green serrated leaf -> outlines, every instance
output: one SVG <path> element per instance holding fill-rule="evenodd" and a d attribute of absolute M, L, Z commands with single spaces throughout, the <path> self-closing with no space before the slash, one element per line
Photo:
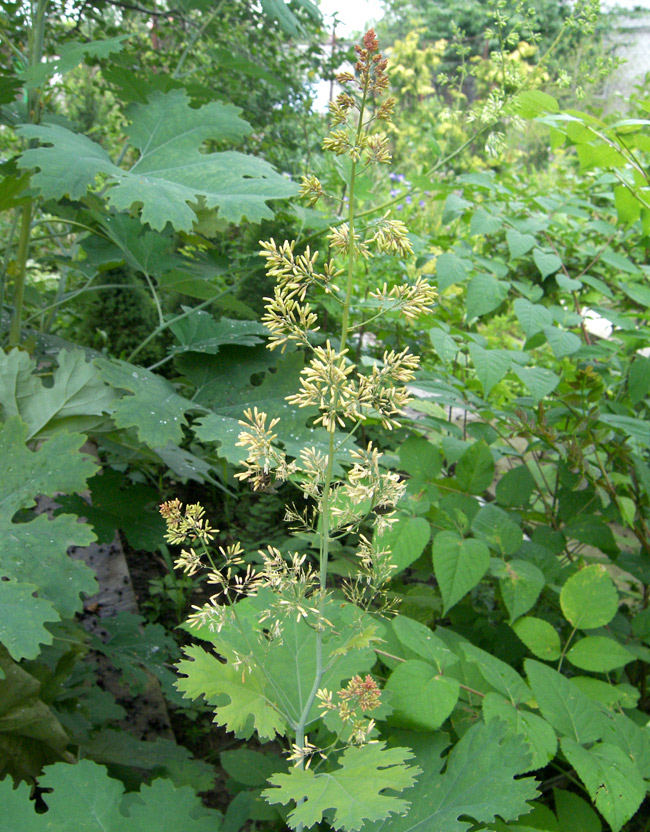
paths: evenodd
<path fill-rule="evenodd" d="M 403 615 L 393 617 L 391 624 L 393 630 L 404 647 L 436 666 L 441 673 L 445 668 L 457 663 L 458 658 L 427 626 Z"/>
<path fill-rule="evenodd" d="M 295 195 L 297 188 L 293 183 L 276 173 L 270 165 L 262 160 L 236 152 L 202 153 L 201 146 L 207 140 L 239 140 L 250 131 L 250 126 L 240 118 L 238 107 L 214 101 L 198 109 L 191 108 L 184 90 L 173 90 L 168 93 L 153 92 L 146 104 L 133 104 L 130 110 L 131 125 L 127 132 L 131 144 L 142 153 L 129 171 L 116 167 L 102 148 L 86 137 L 55 125 L 24 125 L 18 130 L 26 139 L 36 139 L 46 146 L 29 149 L 22 154 L 19 164 L 25 168 L 39 168 L 32 181 L 46 199 L 59 199 L 67 195 L 73 199 L 82 198 L 99 174 L 104 174 L 109 185 L 108 200 L 116 209 L 129 211 L 134 205 L 141 205 L 141 221 L 160 231 L 169 223 L 177 230 L 191 231 L 196 218 L 195 209 L 200 199 L 206 208 L 218 208 L 220 218 L 238 224 L 244 217 L 253 223 L 272 218 L 273 214 L 265 201 Z"/>
<path fill-rule="evenodd" d="M 556 327 L 549 326 L 542 328 L 548 343 L 551 347 L 556 358 L 560 358 L 575 353 L 582 345 L 580 338 L 572 332 L 561 330 Z"/>
<path fill-rule="evenodd" d="M 365 825 L 363 832 L 462 832 L 475 825 L 469 818 L 478 823 L 492 823 L 497 816 L 510 821 L 530 811 L 527 801 L 534 799 L 537 794 L 534 778 L 514 778 L 530 767 L 530 754 L 523 738 L 509 733 L 508 726 L 496 718 L 488 724 L 477 723 L 467 731 L 448 756 L 446 770 L 441 774 L 445 759 L 440 756 L 450 742 L 444 733 L 438 733 L 432 737 L 426 734 L 405 734 L 399 740 L 410 743 L 416 752 L 415 761 L 423 771 L 416 784 L 408 794 L 411 805 L 407 816 Z"/>
<path fill-rule="evenodd" d="M 198 646 L 189 646 L 183 650 L 187 658 L 177 664 L 178 673 L 185 674 L 187 678 L 180 678 L 177 684 L 179 689 L 187 698 L 196 699 L 202 696 L 211 704 L 228 696 L 229 704 L 218 704 L 215 710 L 215 722 L 230 731 L 251 736 L 253 728 L 262 740 L 271 740 L 277 735 L 283 736 L 288 728 L 286 717 L 278 711 L 273 700 L 266 695 L 264 673 L 259 670 L 252 672 L 235 668 L 227 664 L 223 664 L 213 655 Z"/>
<path fill-rule="evenodd" d="M 436 276 L 438 284 L 438 289 L 441 293 L 450 286 L 460 282 L 464 282 L 468 277 L 467 269 L 464 261 L 457 255 L 452 252 L 445 252 L 438 257 L 436 261 Z"/>
<path fill-rule="evenodd" d="M 403 570 L 419 558 L 429 542 L 431 531 L 428 521 L 422 517 L 400 517 L 397 522 L 391 525 L 382 535 L 377 537 L 377 543 L 382 549 L 387 548 L 391 553 L 391 562 L 396 565 L 398 572 Z"/>
<path fill-rule="evenodd" d="M 502 563 L 502 570 L 499 574 L 499 584 L 503 600 L 510 616 L 510 623 L 530 610 L 536 602 L 546 582 L 543 573 L 532 563 L 517 558 L 507 563 Z"/>
<path fill-rule="evenodd" d="M 46 388 L 34 374 L 37 363 L 25 353 L 17 350 L 5 353 L 0 350 L 0 398 L 5 416 L 19 416 L 29 427 L 28 438 L 47 436 L 58 430 L 85 430 L 89 424 L 94 426 L 98 419 L 87 419 L 111 412 L 117 398 L 115 393 L 102 381 L 92 363 L 87 363 L 84 350 L 76 349 L 58 351 L 57 358 L 58 365 L 52 374 L 52 384 Z"/>
<path fill-rule="evenodd" d="M 535 237 L 530 234 L 523 234 L 513 229 L 506 231 L 506 238 L 510 254 L 510 260 L 514 260 L 522 256 L 532 249 L 536 242 Z"/>
<path fill-rule="evenodd" d="M 533 367 L 529 368 L 521 367 L 515 367 L 514 371 L 521 381 L 528 389 L 536 404 L 551 393 L 558 385 L 560 381 L 560 377 L 547 368 L 539 367 Z"/>
<path fill-rule="evenodd" d="M 555 253 L 535 248 L 533 252 L 533 259 L 543 279 L 559 270 L 562 266 L 562 261 Z"/>
<path fill-rule="evenodd" d="M 15 581 L 0 581 L 0 608 L 2 612 L 0 619 L 0 643 L 5 645 L 13 659 L 19 661 L 24 658 L 34 659 L 40 651 L 40 644 L 52 644 L 52 635 L 43 625 L 47 622 L 59 621 L 59 616 L 52 603 L 44 598 L 34 597 L 39 588 L 35 584 L 19 583 Z M 29 610 L 29 616 L 24 613 Z"/>
<path fill-rule="evenodd" d="M 528 658 L 525 662 L 526 673 L 542 715 L 561 735 L 572 738 L 581 743 L 588 743 L 602 738 L 606 722 L 597 706 L 569 680 L 553 669 Z"/>
<path fill-rule="evenodd" d="M 593 808 L 583 799 L 572 792 L 561 789 L 554 789 L 554 799 L 560 832 L 597 832 L 601 832 L 602 828 L 601 822 Z"/>
<path fill-rule="evenodd" d="M 297 723 L 305 706 L 316 671 L 316 631 L 302 618 L 299 622 L 292 616 L 284 621 L 282 638 L 271 641 L 264 638 L 262 631 L 265 625 L 258 620 L 272 602 L 272 595 L 267 590 L 238 602 L 220 633 L 212 632 L 206 626 L 196 631 L 198 636 L 212 643 L 226 662 L 222 662 L 198 646 L 186 648 L 188 659 L 181 662 L 177 667 L 186 677 L 178 680 L 177 685 L 187 699 L 205 696 L 210 705 L 215 705 L 215 721 L 229 730 L 250 737 L 255 729 L 261 737 L 271 739 L 277 734 L 284 735 L 289 725 Z M 349 649 L 350 629 L 346 618 L 346 629 L 322 638 L 322 660 L 327 669 L 321 680 L 322 687 L 332 690 L 340 689 L 342 682 L 359 673 L 368 672 L 375 662 L 374 650 L 367 648 Z M 322 613 L 334 624 L 348 613 L 349 607 L 331 602 Z M 307 726 L 319 716 L 317 703 L 313 703 Z M 363 620 L 354 625 L 364 632 Z M 246 658 L 245 666 L 240 666 L 242 656 Z"/>
<path fill-rule="evenodd" d="M 472 279 L 467 287 L 466 304 L 466 314 L 468 322 L 496 310 L 503 302 L 509 293 L 509 284 L 498 280 L 490 274 L 479 274 Z"/>
<path fill-rule="evenodd" d="M 490 692 L 483 698 L 482 709 L 485 722 L 489 724 L 493 719 L 499 719 L 509 725 L 513 733 L 522 736 L 527 744 L 532 756 L 529 770 L 533 771 L 547 765 L 554 758 L 557 748 L 557 740 L 555 732 L 551 725 L 539 716 L 514 705 L 511 701 L 496 693 Z"/>
<path fill-rule="evenodd" d="M 503 225 L 503 219 L 479 208 L 472 215 L 470 223 L 470 236 L 481 235 L 485 235 L 495 233 L 501 229 Z"/>
<path fill-rule="evenodd" d="M 644 399 L 650 391 L 650 358 L 643 357 L 637 355 L 630 367 L 628 378 L 628 386 L 631 403 L 635 405 Z"/>
<path fill-rule="evenodd" d="M 18 419 L 12 418 L 0 427 L 0 458 L 3 474 L 0 484 L 0 536 L 3 541 L 0 557 L 0 574 L 14 581 L 36 584 L 40 598 L 50 601 L 60 616 L 70 617 L 81 608 L 80 593 L 97 591 L 94 572 L 82 562 L 67 557 L 67 549 L 71 546 L 86 546 L 95 539 L 89 527 L 79 523 L 74 515 L 63 515 L 50 520 L 44 514 L 26 523 L 13 523 L 12 519 L 19 509 L 33 507 L 35 494 L 53 496 L 59 492 L 69 493 L 84 490 L 87 478 L 97 469 L 92 461 L 78 452 L 87 438 L 78 434 L 61 433 L 46 441 L 34 453 L 26 447 L 27 426 Z M 29 616 L 29 606 L 25 605 L 24 615 Z"/>
<path fill-rule="evenodd" d="M 279 771 L 286 771 L 288 767 L 287 761 L 275 754 L 264 753 L 243 747 L 235 750 L 220 752 L 220 763 L 229 776 L 239 783 L 251 787 L 260 787 L 266 784 L 271 775 Z"/>
<path fill-rule="evenodd" d="M 70 818 L 74 816 L 75 832 L 161 832 L 180 827 L 186 832 L 220 832 L 220 813 L 204 808 L 192 789 L 186 786 L 176 789 L 168 780 L 158 779 L 150 786 L 143 786 L 140 792 L 124 795 L 124 786 L 120 781 L 110 778 L 105 768 L 86 759 L 74 765 L 60 763 L 46 768 L 44 776 L 38 781 L 48 799 L 41 798 L 48 808 L 46 813 L 37 814 L 33 809 L 35 805 L 30 799 L 30 788 L 23 784 L 13 791 L 11 781 L 7 779 L 0 783 L 0 791 L 3 809 L 0 825 L 0 832 L 14 832 L 17 828 L 23 832 L 66 832 L 70 827 Z"/>
<path fill-rule="evenodd" d="M 483 506 L 475 516 L 470 527 L 475 535 L 502 555 L 508 555 L 517 552 L 523 543 L 523 533 L 519 527 L 504 510 L 491 503 Z"/>
<path fill-rule="evenodd" d="M 562 751 L 586 787 L 596 807 L 600 811 L 612 828 L 613 832 L 618 832 L 624 824 L 635 814 L 646 794 L 646 788 L 642 778 L 633 762 L 617 747 L 608 743 L 599 743 L 588 750 L 570 738 L 566 737 L 561 740 Z"/>
<path fill-rule="evenodd" d="M 0 790 L 7 782 L 11 786 L 12 778 L 31 781 L 38 776 L 44 764 L 64 757 L 70 739 L 53 711 L 39 697 L 41 685 L 39 681 L 11 659 L 6 649 L 0 645 L 0 779 L 10 774 L 0 785 Z M 0 798 L 3 811 L 0 816 L 0 830 L 4 819 L 5 802 Z M 21 825 L 3 828 L 7 830 L 25 828 Z"/>
<path fill-rule="evenodd" d="M 545 307 L 539 304 L 534 304 L 524 298 L 519 298 L 514 301 L 513 306 L 516 315 L 527 337 L 530 337 L 535 334 L 552 325 L 553 317 L 550 311 Z"/>
<path fill-rule="evenodd" d="M 532 494 L 536 486 L 535 481 L 527 465 L 521 464 L 506 472 L 499 480 L 496 487 L 496 499 L 499 504 L 506 507 L 523 506 L 528 505 Z"/>
<path fill-rule="evenodd" d="M 488 548 L 484 542 L 472 538 L 464 539 L 454 532 L 442 531 L 435 536 L 433 547 L 433 563 L 435 575 L 440 588 L 446 612 L 475 587 L 488 569 L 490 560 Z"/>
<path fill-rule="evenodd" d="M 460 651 L 467 662 L 474 664 L 490 687 L 513 702 L 528 702 L 531 698 L 531 691 L 517 671 L 510 665 L 487 652 L 468 642 L 463 642 L 460 647 Z M 451 672 L 456 671 L 453 667 Z"/>
<path fill-rule="evenodd" d="M 63 75 L 69 72 L 83 62 L 85 58 L 105 58 L 112 54 L 121 51 L 124 41 L 130 36 L 125 34 L 99 41 L 71 41 L 57 46 L 58 57 L 51 61 L 47 61 L 34 65 L 30 65 L 22 75 L 27 89 L 41 86 L 49 78 L 55 75 Z"/>
<path fill-rule="evenodd" d="M 618 594 L 616 588 L 605 567 L 600 564 L 591 564 L 569 578 L 564 585 L 560 594 L 560 603 L 564 614 L 567 619 L 574 627 L 584 629 L 592 629 L 606 625 L 612 620 L 618 610 Z"/>
<path fill-rule="evenodd" d="M 159 491 L 139 483 L 133 483 L 123 474 L 106 467 L 102 472 L 87 480 L 91 496 L 90 504 L 78 496 L 61 497 L 56 500 L 64 511 L 75 513 L 86 518 L 93 527 L 99 543 L 113 542 L 116 529 L 122 529 L 133 549 L 144 549 L 153 552 L 159 547 L 165 531 L 165 524 L 157 510 L 147 509 L 159 501 Z"/>
<path fill-rule="evenodd" d="M 461 346 L 455 341 L 453 337 L 438 327 L 434 327 L 429 330 L 429 337 L 434 348 L 440 359 L 446 364 L 452 363 Z"/>
<path fill-rule="evenodd" d="M 349 748 L 340 756 L 338 768 L 330 771 L 316 773 L 310 769 L 292 768 L 289 773 L 273 775 L 270 780 L 271 787 L 262 793 L 271 804 L 294 802 L 298 804 L 289 814 L 289 824 L 294 829 L 302 824 L 309 828 L 320 821 L 328 810 L 333 810 L 331 824 L 334 829 L 354 832 L 367 824 L 382 820 L 390 815 L 404 814 L 410 805 L 407 801 L 385 792 L 389 790 L 398 793 L 412 786 L 421 770 L 406 763 L 414 756 L 408 748 L 388 748 L 382 743 Z"/>
<path fill-rule="evenodd" d="M 232 344 L 243 346 L 254 346 L 263 342 L 263 338 L 268 336 L 268 329 L 256 321 L 236 320 L 225 318 L 215 321 L 212 315 L 202 310 L 195 311 L 170 327 L 180 344 L 172 349 L 174 353 L 188 351 L 212 354 L 216 354 L 223 345 Z"/>
<path fill-rule="evenodd" d="M 178 395 L 172 385 L 166 379 L 143 368 L 118 360 L 97 359 L 96 363 L 104 380 L 114 388 L 129 391 L 130 395 L 123 396 L 114 407 L 113 419 L 118 427 L 125 428 L 135 427 L 140 441 L 153 448 L 164 448 L 168 443 L 179 444 L 183 439 L 183 426 L 188 424 L 185 415 L 188 411 L 196 409 L 196 404 Z"/>

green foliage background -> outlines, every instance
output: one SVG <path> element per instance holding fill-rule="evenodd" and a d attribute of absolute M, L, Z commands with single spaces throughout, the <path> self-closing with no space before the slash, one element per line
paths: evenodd
<path fill-rule="evenodd" d="M 407 224 L 415 258 L 376 257 L 355 267 L 351 316 L 360 326 L 350 354 L 362 368 L 381 363 L 384 350 L 409 348 L 421 356 L 414 402 L 395 433 L 368 416 L 355 440 L 381 447 L 386 470 L 397 470 L 408 484 L 393 527 L 385 536 L 396 566 L 388 591 L 398 614 L 386 620 L 370 610 L 352 624 L 339 588 L 356 571 L 354 533 L 333 540 L 331 618 L 338 634 L 325 643 L 329 686 L 335 690 L 359 672 L 381 680 L 384 702 L 377 718 L 378 743 L 352 748 L 310 768 L 289 767 L 284 757 L 314 673 L 315 633 L 298 620 L 279 650 L 266 649 L 257 620 L 264 596 L 235 605 L 241 643 L 202 631 L 203 647 L 137 616 L 119 616 L 100 643 L 74 620 L 96 586 L 92 571 L 65 553 L 119 527 L 132 546 L 168 565 L 154 605 L 164 623 L 182 623 L 190 604 L 206 600 L 201 582 L 177 579 L 154 504 L 179 493 L 213 511 L 223 545 L 244 538 L 246 566 L 260 563 L 256 549 L 272 544 L 287 555 L 297 546 L 315 558 L 314 537 L 290 537 L 279 519 L 296 494 L 292 484 L 251 495 L 233 476 L 246 454 L 238 444 L 242 410 L 252 406 L 281 418 L 283 451 L 294 458 L 306 444 L 327 452 L 327 432 L 313 426 L 315 411 L 287 405 L 304 365 L 303 352 L 269 353 L 258 315 L 271 288 L 258 259 L 258 239 L 297 239 L 297 249 L 325 247 L 324 232 L 341 222 L 350 185 L 349 160 L 320 150 L 326 119 L 312 111 L 308 83 L 337 69 L 346 50 L 330 50 L 317 7 L 307 0 L 132 7 L 117 3 L 52 4 L 36 0 L 3 7 L 0 92 L 2 122 L 0 384 L 0 525 L 0 750 L 5 828 L 91 829 L 225 829 L 281 829 L 442 830 L 644 832 L 648 829 L 650 612 L 650 340 L 647 248 L 650 231 L 650 97 L 642 84 L 623 112 L 603 115 L 593 103 L 599 80 L 612 67 L 597 59 L 607 21 L 586 4 L 455 3 L 391 1 L 379 28 L 397 103 L 390 134 L 393 162 L 357 183 L 359 222 L 363 232 L 387 210 Z M 203 807 L 196 795 L 213 784 L 215 767 L 166 739 L 146 744 L 120 729 L 123 707 L 96 683 L 98 655 L 110 661 L 137 694 L 156 676 L 178 718 L 200 726 L 207 715 L 237 738 L 237 747 L 222 751 L 219 766 L 232 799 L 223 813 Z M 398 314 L 377 320 L 373 287 L 409 285 L 427 275 L 440 293 L 434 312 L 414 327 Z M 309 209 L 296 198 L 298 176 L 316 172 L 330 198 Z M 330 295 L 316 299 L 323 340 L 339 331 L 340 309 Z M 309 738 L 324 748 L 337 728 L 313 709 Z M 52 520 L 33 510 L 38 495 L 59 495 L 61 507 Z M 592 313 L 609 324 L 607 338 L 593 334 Z M 36 813 L 29 804 L 32 784 L 48 812 Z M 240 660 L 252 644 L 250 677 L 242 676 Z M 94 460 L 81 447 L 89 438 L 99 451 Z"/>

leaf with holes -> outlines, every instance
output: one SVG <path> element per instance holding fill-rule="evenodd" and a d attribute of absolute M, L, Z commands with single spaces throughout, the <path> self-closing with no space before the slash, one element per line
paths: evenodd
<path fill-rule="evenodd" d="M 0 793 L 3 810 L 0 822 L 0 832 L 14 832 L 17 828 L 24 832 L 68 832 L 73 817 L 76 832 L 161 832 L 172 829 L 182 829 L 186 832 L 220 832 L 220 813 L 205 808 L 191 788 L 184 786 L 177 790 L 169 780 L 157 779 L 149 786 L 143 786 L 139 792 L 124 793 L 124 786 L 120 781 L 109 777 L 106 768 L 88 760 L 82 760 L 74 765 L 60 763 L 46 768 L 38 783 L 42 790 L 41 799 L 48 807 L 48 812 L 38 814 L 34 811 L 35 805 L 30 799 L 31 786 L 21 783 L 15 791 L 9 778 L 0 783 Z"/>
<path fill-rule="evenodd" d="M 49 601 L 61 617 L 72 617 L 81 607 L 80 594 L 96 592 L 96 581 L 93 571 L 81 561 L 68 558 L 67 549 L 71 546 L 84 546 L 96 539 L 89 527 L 77 522 L 77 516 L 63 515 L 50 520 L 44 513 L 29 522 L 13 523 L 12 518 L 21 509 L 34 506 L 34 495 L 53 496 L 60 492 L 69 493 L 85 489 L 87 479 L 96 469 L 95 464 L 79 452 L 87 437 L 78 434 L 60 433 L 43 443 L 36 452 L 26 447 L 27 426 L 18 419 L 13 418 L 0 427 L 0 462 L 3 474 L 0 484 L 0 538 L 3 542 L 0 552 L 0 574 L 14 581 L 35 584 L 40 598 Z M 30 601 L 23 606 L 26 619 L 30 616 Z"/>
<path fill-rule="evenodd" d="M 596 807 L 603 815 L 612 828 L 613 832 L 617 832 L 636 812 L 646 794 L 646 788 L 642 777 L 634 763 L 620 748 L 608 743 L 599 743 L 588 749 L 583 747 L 573 740 L 565 737 L 561 742 L 562 749 L 567 759 L 585 785 Z"/>
<path fill-rule="evenodd" d="M 188 424 L 185 415 L 188 411 L 197 409 L 197 405 L 189 400 L 177 394 L 171 383 L 162 377 L 143 368 L 118 360 L 97 359 L 96 363 L 103 379 L 115 389 L 128 391 L 128 395 L 123 395 L 114 408 L 113 419 L 119 428 L 135 428 L 139 439 L 151 448 L 164 448 L 168 443 L 179 444 L 184 438 L 182 427 Z"/>

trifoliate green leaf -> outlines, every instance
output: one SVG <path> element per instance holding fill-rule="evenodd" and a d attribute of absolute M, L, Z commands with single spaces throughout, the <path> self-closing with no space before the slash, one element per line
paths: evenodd
<path fill-rule="evenodd" d="M 140 157 L 129 171 L 117 167 L 102 148 L 87 138 L 57 125 L 23 125 L 18 132 L 28 139 L 38 139 L 44 146 L 26 150 L 19 161 L 22 167 L 40 169 L 31 180 L 46 199 L 58 199 L 66 195 L 73 199 L 82 197 L 100 174 L 104 175 L 109 186 L 108 200 L 116 209 L 129 211 L 135 205 L 141 206 L 141 221 L 160 231 L 169 223 L 177 230 L 191 231 L 199 201 L 205 208 L 219 208 L 219 217 L 238 224 L 244 217 L 253 223 L 272 218 L 273 213 L 266 204 L 267 200 L 287 197 L 296 193 L 297 186 L 277 173 L 266 161 L 235 152 L 203 153 L 200 149 L 206 140 L 236 141 L 250 132 L 250 126 L 239 117 L 239 110 L 232 105 L 212 102 L 198 109 L 190 107 L 184 90 L 173 90 L 168 93 L 153 92 L 147 104 L 134 104 L 129 111 L 131 124 L 127 131 L 131 144 L 140 151 Z"/>
<path fill-rule="evenodd" d="M 412 745 L 415 751 L 415 762 L 423 771 L 414 787 L 407 795 L 411 805 L 407 816 L 400 818 L 393 818 L 364 826 L 363 832 L 461 832 L 475 825 L 466 818 L 482 823 L 493 822 L 497 815 L 508 822 L 529 811 L 528 801 L 538 796 L 534 778 L 513 778 L 530 768 L 530 755 L 524 738 L 510 734 L 505 724 L 496 719 L 487 724 L 476 724 L 467 731 L 448 756 L 446 770 L 441 774 L 445 759 L 441 754 L 450 743 L 446 734 L 440 733 L 433 735 L 420 734 L 400 735 L 399 741 Z"/>
<path fill-rule="evenodd" d="M 288 774 L 275 774 L 270 778 L 271 788 L 265 790 L 262 795 L 272 804 L 280 803 L 285 805 L 292 801 L 298 804 L 289 814 L 288 821 L 294 830 L 300 823 L 309 828 L 320 821 L 328 810 L 333 810 L 331 824 L 334 829 L 354 832 L 364 827 L 364 822 L 378 821 L 395 814 L 404 815 L 409 807 L 408 801 L 391 794 L 384 794 L 386 790 L 399 793 L 413 785 L 419 769 L 405 764 L 414 756 L 407 748 L 386 748 L 383 743 L 348 748 L 340 758 L 338 767 L 330 771 L 315 772 L 310 769 L 292 768 Z"/>

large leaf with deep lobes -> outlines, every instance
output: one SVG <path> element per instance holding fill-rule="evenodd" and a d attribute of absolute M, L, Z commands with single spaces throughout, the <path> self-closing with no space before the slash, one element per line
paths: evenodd
<path fill-rule="evenodd" d="M 184 414 L 197 407 L 194 403 L 177 394 L 172 384 L 162 377 L 143 368 L 118 360 L 97 359 L 96 364 L 103 379 L 114 388 L 128 391 L 117 403 L 114 408 L 113 418 L 118 428 L 136 428 L 139 440 L 152 448 L 164 448 L 169 443 L 180 444 L 183 439 L 183 426 L 188 424 Z"/>
<path fill-rule="evenodd" d="M 266 201 L 291 196 L 297 192 L 297 187 L 261 159 L 232 151 L 205 153 L 201 150 L 205 140 L 235 142 L 250 132 L 250 125 L 239 117 L 239 109 L 232 105 L 212 102 L 200 108 L 191 108 L 184 90 L 173 90 L 167 93 L 154 92 L 146 104 L 134 104 L 128 111 L 131 123 L 127 131 L 131 144 L 140 151 L 140 157 L 128 171 L 117 167 L 102 148 L 87 138 L 56 125 L 24 125 L 18 130 L 23 137 L 40 141 L 43 146 L 29 149 L 23 153 L 19 164 L 25 168 L 39 168 L 32 181 L 46 199 L 80 198 L 93 186 L 98 175 L 103 173 L 109 186 L 108 201 L 118 210 L 129 210 L 134 206 L 141 206 L 141 221 L 160 231 L 169 223 L 177 230 L 191 231 L 199 202 L 203 208 L 218 209 L 220 218 L 237 224 L 244 219 L 254 222 L 272 218 L 273 214 Z"/>
<path fill-rule="evenodd" d="M 450 742 L 446 734 L 405 733 L 399 736 L 399 743 L 409 745 L 415 750 L 415 763 L 424 771 L 408 795 L 411 806 L 407 816 L 366 825 L 363 832 L 462 832 L 474 825 L 461 817 L 471 818 L 480 823 L 491 823 L 498 817 L 510 821 L 531 810 L 527 802 L 537 796 L 536 781 L 531 777 L 515 779 L 516 775 L 529 769 L 530 757 L 528 746 L 522 737 L 508 733 L 508 725 L 495 719 L 488 724 L 477 723 L 468 730 L 447 757 L 446 771 L 442 772 L 445 760 L 441 755 Z"/>
<path fill-rule="evenodd" d="M 77 348 L 60 350 L 57 355 L 58 366 L 53 370 L 50 384 L 46 387 L 36 374 L 36 361 L 23 351 L 13 350 L 6 353 L 0 350 L 0 402 L 5 420 L 12 416 L 19 416 L 28 426 L 27 439 L 42 438 L 63 429 L 80 432 L 90 429 L 103 420 L 101 415 L 111 411 L 116 395 L 114 391 L 104 383 L 92 363 L 87 362 L 84 351 Z"/>
<path fill-rule="evenodd" d="M 50 601 L 59 615 L 70 618 L 80 607 L 80 592 L 92 593 L 96 591 L 95 573 L 81 561 L 73 560 L 66 555 L 69 546 L 86 546 L 96 538 L 89 527 L 79 523 L 74 515 L 61 515 L 51 520 L 45 515 L 40 515 L 30 522 L 14 523 L 13 518 L 17 511 L 34 506 L 34 495 L 52 496 L 58 492 L 71 493 L 85 489 L 87 479 L 96 469 L 94 461 L 78 452 L 87 438 L 81 434 L 60 433 L 43 443 L 37 451 L 32 451 L 26 446 L 27 426 L 14 416 L 0 427 L 0 465 L 2 469 L 0 486 L 0 575 L 17 582 L 35 585 L 40 598 Z M 23 614 L 29 620 L 30 604 L 27 598 Z"/>
<path fill-rule="evenodd" d="M 189 631 L 212 643 L 224 663 L 201 647 L 193 646 L 185 650 L 188 660 L 180 662 L 177 669 L 186 676 L 176 683 L 187 698 L 205 697 L 210 704 L 215 705 L 215 721 L 229 730 L 250 737 L 254 729 L 263 739 L 286 733 L 287 726 L 298 721 L 305 706 L 316 674 L 316 630 L 303 619 L 297 621 L 295 615 L 288 615 L 283 621 L 282 638 L 270 640 L 264 632 L 269 623 L 260 623 L 263 611 L 279 599 L 265 589 L 257 597 L 245 599 L 231 609 L 231 618 L 218 634 L 205 628 Z M 357 648 L 350 649 L 350 635 L 364 630 L 362 623 L 347 622 L 348 608 L 330 602 L 323 614 L 337 629 L 325 631 L 322 643 L 322 662 L 326 669 L 320 686 L 334 691 L 354 675 L 369 672 L 375 661 L 374 652 L 364 643 Z M 308 716 L 307 726 L 320 715 L 315 702 Z M 244 666 L 237 661 L 243 656 L 248 658 Z"/>
<path fill-rule="evenodd" d="M 0 799 L 2 803 L 2 813 L 0 817 L 0 832 L 67 832 L 72 828 L 77 832 L 171 832 L 181 829 L 185 832 L 220 832 L 220 813 L 203 807 L 200 800 L 187 785 L 177 789 L 169 780 L 159 779 L 135 792 L 124 794 L 124 786 L 120 781 L 111 778 L 104 767 L 85 759 L 74 765 L 60 763 L 46 768 L 44 776 L 37 781 L 44 790 L 42 798 L 48 808 L 48 812 L 37 814 L 34 810 L 35 804 L 29 800 L 31 787 L 22 783 L 15 791 L 9 778 L 0 783 Z"/>
<path fill-rule="evenodd" d="M 421 770 L 406 764 L 414 755 L 408 748 L 386 748 L 384 742 L 358 747 L 349 747 L 340 758 L 338 767 L 330 771 L 315 772 L 310 769 L 293 768 L 287 773 L 274 774 L 269 781 L 272 787 L 262 792 L 268 802 L 287 804 L 294 801 L 297 805 L 289 814 L 288 821 L 292 829 L 303 825 L 308 828 L 321 821 L 328 810 L 333 810 L 332 827 L 337 830 L 360 830 L 366 821 L 376 821 L 396 815 L 404 815 L 409 807 L 409 802 L 395 794 L 387 794 L 386 790 L 399 793 L 412 786 Z M 392 825 L 393 819 L 387 821 Z"/>

